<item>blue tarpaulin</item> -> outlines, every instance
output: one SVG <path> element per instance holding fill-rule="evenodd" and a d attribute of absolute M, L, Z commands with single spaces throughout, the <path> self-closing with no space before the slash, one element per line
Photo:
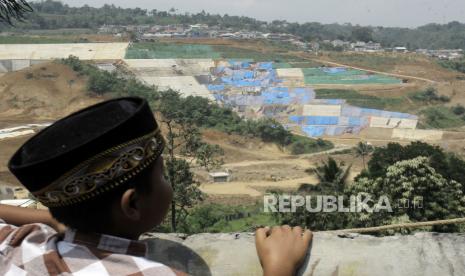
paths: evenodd
<path fill-rule="evenodd" d="M 289 116 L 289 121 L 290 121 L 297 124 L 310 125 L 317 125 L 315 126 L 324 125 L 338 125 L 339 121 L 339 117 L 333 116 Z"/>
<path fill-rule="evenodd" d="M 361 126 L 362 124 L 362 118 L 360 117 L 349 117 L 349 126 Z"/>
<path fill-rule="evenodd" d="M 208 85 L 208 89 L 213 92 L 216 100 L 228 106 L 234 107 L 241 106 L 249 106 L 260 107 L 263 115 L 272 117 L 288 118 L 288 122 L 300 127 L 309 137 L 319 137 L 325 135 L 341 135 L 345 133 L 357 133 L 369 124 L 369 118 L 375 116 L 388 118 L 417 119 L 417 116 L 404 113 L 357 107 L 348 105 L 344 99 L 315 99 L 315 90 L 308 88 L 293 88 L 280 86 L 283 81 L 277 75 L 272 62 L 251 63 L 247 61 L 238 61 L 230 60 L 231 67 L 218 67 L 212 72 L 219 72 L 214 84 Z M 342 106 L 340 117 L 332 116 L 308 116 L 288 115 L 287 110 L 292 110 L 287 106 L 311 104 L 338 105 Z M 320 68 L 316 70 L 323 74 L 337 74 L 344 75 L 350 73 L 344 68 Z M 234 93 L 225 93 L 231 88 L 241 88 L 239 93 L 233 89 Z M 295 109 L 291 112 L 301 112 Z"/>
<path fill-rule="evenodd" d="M 307 125 L 337 125 L 339 121 L 339 118 L 334 116 L 307 116 L 305 123 Z"/>
<path fill-rule="evenodd" d="M 219 85 L 213 85 L 211 84 L 206 87 L 211 91 L 221 91 L 225 90 L 225 86 L 223 84 Z"/>
<path fill-rule="evenodd" d="M 273 63 L 271 62 L 262 62 L 258 64 L 258 68 L 264 70 L 273 70 Z"/>
<path fill-rule="evenodd" d="M 302 131 L 305 133 L 310 137 L 320 137 L 324 135 L 326 130 L 326 127 L 316 126 L 302 126 Z"/>
<path fill-rule="evenodd" d="M 325 73 L 332 74 L 342 73 L 347 71 L 347 69 L 342 67 L 332 67 L 330 68 L 323 68 L 323 70 Z"/>

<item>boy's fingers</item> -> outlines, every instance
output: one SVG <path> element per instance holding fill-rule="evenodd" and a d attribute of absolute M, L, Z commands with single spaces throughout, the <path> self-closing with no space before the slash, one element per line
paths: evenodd
<path fill-rule="evenodd" d="M 303 231 L 302 227 L 298 226 L 297 226 L 292 229 L 292 230 L 295 234 L 302 235 Z"/>
<path fill-rule="evenodd" d="M 257 244 L 262 242 L 267 236 L 267 232 L 270 230 L 266 228 L 260 228 L 256 230 L 255 236 L 255 240 Z"/>
<path fill-rule="evenodd" d="M 303 240 L 306 245 L 308 245 L 312 239 L 313 238 L 313 234 L 310 230 L 306 230 L 303 235 Z"/>

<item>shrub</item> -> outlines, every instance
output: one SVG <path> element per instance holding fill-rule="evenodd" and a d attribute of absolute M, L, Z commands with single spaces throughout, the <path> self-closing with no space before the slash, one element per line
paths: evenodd
<path fill-rule="evenodd" d="M 463 115 L 465 112 L 465 107 L 459 104 L 457 105 L 456 106 L 452 108 L 453 113 L 457 115 Z"/>
<path fill-rule="evenodd" d="M 425 102 L 441 102 L 445 103 L 450 101 L 449 97 L 443 95 L 439 96 L 436 89 L 434 87 L 430 87 L 426 89 L 427 90 L 417 92 L 413 94 L 411 98 L 418 101 Z"/>

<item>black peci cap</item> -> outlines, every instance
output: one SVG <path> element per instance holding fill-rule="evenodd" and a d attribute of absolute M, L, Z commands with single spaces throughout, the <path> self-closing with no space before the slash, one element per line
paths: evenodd
<path fill-rule="evenodd" d="M 151 110 L 146 100 L 135 97 L 129 97 L 106 101 L 84 109 L 70 115 L 56 122 L 40 132 L 25 143 L 13 156 L 9 162 L 8 166 L 10 170 L 19 180 L 40 202 L 49 207 L 69 206 L 96 196 L 112 189 L 132 178 L 159 157 L 164 147 L 164 140 Z"/>

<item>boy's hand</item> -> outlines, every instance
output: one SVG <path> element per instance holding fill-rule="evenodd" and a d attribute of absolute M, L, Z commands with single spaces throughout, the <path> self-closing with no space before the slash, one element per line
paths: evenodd
<path fill-rule="evenodd" d="M 278 226 L 271 229 L 267 228 L 261 228 L 256 231 L 255 237 L 257 253 L 264 271 L 264 275 L 281 276 L 287 276 L 294 275 L 306 255 L 308 248 L 313 236 L 311 231 L 307 230 L 303 233 L 302 227 L 296 227 L 292 228 L 287 225 L 283 226 Z"/>

